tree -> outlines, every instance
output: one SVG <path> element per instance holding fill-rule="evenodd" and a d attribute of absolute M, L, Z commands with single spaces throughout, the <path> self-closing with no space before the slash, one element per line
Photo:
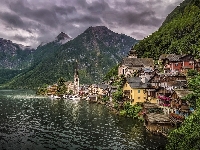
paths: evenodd
<path fill-rule="evenodd" d="M 186 119 L 180 128 L 176 129 L 170 133 L 168 140 L 169 141 L 166 147 L 169 150 L 184 150 L 186 149 L 191 150 L 195 150 L 200 149 L 200 75 L 198 75 L 194 78 L 190 79 L 189 83 L 189 87 L 194 91 L 192 92 L 194 93 L 190 94 L 190 97 L 194 96 L 192 100 L 195 105 L 196 110 L 188 117 Z"/>
<path fill-rule="evenodd" d="M 57 90 L 57 94 L 60 95 L 66 94 L 67 88 L 65 84 L 66 81 L 65 81 L 63 77 L 62 77 L 60 78 L 59 78 L 57 82 L 58 86 Z"/>
<path fill-rule="evenodd" d="M 193 77 L 197 75 L 198 75 L 198 71 L 196 70 L 190 69 L 192 70 L 188 70 L 187 75 L 188 76 Z"/>
<path fill-rule="evenodd" d="M 183 124 L 182 124 L 180 128 L 176 129 L 170 133 L 168 141 L 169 141 L 166 148 L 168 150 L 187 150 L 185 149 L 192 150 L 196 150 L 200 149 L 200 112 L 199 107 L 194 113 L 187 118 L 186 119 Z"/>
<path fill-rule="evenodd" d="M 122 101 L 123 99 L 123 93 L 122 89 L 118 89 L 115 93 L 113 93 L 112 97 L 114 101 Z"/>

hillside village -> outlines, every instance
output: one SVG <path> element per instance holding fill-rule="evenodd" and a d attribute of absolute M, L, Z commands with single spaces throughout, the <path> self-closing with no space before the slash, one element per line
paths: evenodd
<path fill-rule="evenodd" d="M 191 72 L 196 72 L 200 70 L 200 65 L 199 61 L 194 59 L 194 56 L 187 54 L 180 55 L 172 54 L 162 54 L 157 62 L 151 58 L 138 58 L 136 51 L 132 48 L 129 52 L 128 56 L 124 58 L 118 67 L 118 77 L 113 77 L 108 81 L 106 81 L 100 84 L 82 85 L 79 84 L 79 79 L 77 67 L 75 69 L 74 77 L 74 81 L 63 82 L 66 87 L 66 91 L 58 96 L 58 83 L 47 87 L 46 93 L 48 96 L 55 95 L 59 98 L 67 94 L 79 95 L 83 99 L 88 100 L 92 102 L 99 102 L 107 105 L 112 109 L 120 111 L 125 103 L 128 103 L 133 106 L 138 104 L 142 104 L 142 108 L 139 113 L 145 120 L 145 125 L 147 129 L 155 133 L 161 133 L 165 134 L 172 128 L 180 126 L 180 125 L 188 115 L 194 111 L 192 104 L 185 100 L 185 96 L 193 92 L 188 89 L 187 83 L 188 73 Z M 120 89 L 123 92 L 121 98 L 113 98 Z M 121 79 L 121 86 L 113 83 Z"/>

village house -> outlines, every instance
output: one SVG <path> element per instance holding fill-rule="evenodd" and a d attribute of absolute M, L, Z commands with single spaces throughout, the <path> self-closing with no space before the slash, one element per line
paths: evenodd
<path fill-rule="evenodd" d="M 110 91 L 109 85 L 105 84 L 100 84 L 98 85 L 97 94 L 98 94 L 100 98 L 102 98 L 109 95 L 109 89 Z"/>
<path fill-rule="evenodd" d="M 53 85 L 47 87 L 47 95 L 49 96 L 58 94 L 57 93 L 58 85 L 57 84 L 53 84 Z"/>
<path fill-rule="evenodd" d="M 161 134 L 166 135 L 169 133 L 170 129 L 173 129 L 174 128 L 171 122 L 171 121 L 167 115 L 158 113 L 147 113 L 149 114 L 144 114 L 144 124 L 147 130 L 148 130 L 153 133 L 157 134 Z"/>
<path fill-rule="evenodd" d="M 93 95 L 98 94 L 98 86 L 95 84 L 91 84 L 93 85 L 90 85 L 88 89 L 89 91 L 89 95 Z"/>
<path fill-rule="evenodd" d="M 79 88 L 79 95 L 82 96 L 87 96 L 89 93 L 89 85 L 81 85 Z"/>
<path fill-rule="evenodd" d="M 141 103 L 146 101 L 147 99 L 147 94 L 146 89 L 148 88 L 148 84 L 142 82 L 140 77 L 129 77 L 131 78 L 127 78 L 127 80 L 123 87 L 123 91 L 124 97 L 127 97 L 125 98 L 129 99 L 130 103 L 133 105 L 137 103 Z"/>
<path fill-rule="evenodd" d="M 68 81 L 64 83 L 67 89 L 66 93 L 71 93 L 72 95 L 74 88 L 74 83 L 72 81 Z"/>
<path fill-rule="evenodd" d="M 152 58 L 137 58 L 137 55 L 135 50 L 131 49 L 129 52 L 128 56 L 123 59 L 118 68 L 118 76 L 123 75 L 125 75 L 125 77 L 131 77 L 138 72 L 143 69 L 144 70 L 146 68 L 150 70 L 153 70 L 154 66 L 154 62 Z"/>
<path fill-rule="evenodd" d="M 173 113 L 183 116 L 187 117 L 191 112 L 193 110 L 190 106 L 189 102 L 188 102 L 184 99 L 185 95 L 186 97 L 187 95 L 192 93 L 193 92 L 187 89 L 176 89 L 172 94 L 171 98 L 172 98 L 171 104 L 171 108 L 173 109 L 172 113 Z"/>
<path fill-rule="evenodd" d="M 170 54 L 162 54 L 159 58 L 159 63 L 163 66 L 164 72 L 165 73 L 188 73 L 186 72 L 190 69 L 195 69 L 195 64 L 194 57 L 191 55 L 189 54 L 185 55 L 187 54 L 182 55 Z"/>
<path fill-rule="evenodd" d="M 165 100 L 161 99 L 164 97 L 168 97 L 173 93 L 174 89 L 182 89 L 187 88 L 187 83 L 186 76 L 182 75 L 175 74 L 163 73 L 155 73 L 155 75 L 148 81 L 151 85 L 152 89 L 150 91 L 150 95 L 155 99 L 157 99 L 157 104 L 161 106 L 164 110 L 165 113 L 169 113 L 170 111 L 168 106 L 170 102 L 170 99 Z"/>

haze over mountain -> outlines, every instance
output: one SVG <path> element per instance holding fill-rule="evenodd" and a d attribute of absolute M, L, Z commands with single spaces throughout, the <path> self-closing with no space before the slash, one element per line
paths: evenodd
<path fill-rule="evenodd" d="M 80 83 L 94 83 L 100 82 L 105 73 L 112 67 L 118 64 L 124 56 L 126 56 L 131 47 L 138 41 L 123 34 L 118 34 L 110 30 L 106 27 L 102 26 L 97 26 L 95 27 L 90 27 L 77 37 L 73 39 L 65 33 L 61 33 L 57 36 L 55 40 L 49 43 L 40 45 L 34 52 L 33 55 L 34 62 L 30 68 L 13 79 L 8 85 L 13 88 L 36 88 L 45 84 L 52 84 L 56 82 L 59 77 L 63 77 L 67 80 L 72 80 L 74 72 L 74 64 L 77 59 L 80 78 Z M 64 44 L 60 41 L 65 41 L 70 40 Z"/>

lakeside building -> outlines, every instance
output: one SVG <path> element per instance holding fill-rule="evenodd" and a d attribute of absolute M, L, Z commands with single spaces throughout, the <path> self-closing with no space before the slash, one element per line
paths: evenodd
<path fill-rule="evenodd" d="M 147 93 L 145 89 L 149 88 L 147 83 L 143 83 L 140 77 L 129 77 L 131 78 L 127 78 L 127 80 L 123 87 L 124 98 L 125 96 L 127 100 L 128 98 L 130 102 L 133 105 L 137 103 L 141 103 L 146 101 L 147 99 Z"/>
<path fill-rule="evenodd" d="M 130 77 L 137 73 L 138 71 L 147 69 L 149 70 L 153 70 L 154 66 L 154 60 L 151 58 L 137 58 L 137 55 L 135 50 L 133 49 L 132 48 L 129 52 L 128 56 L 123 59 L 118 68 L 118 76 L 123 75 L 126 77 Z"/>
<path fill-rule="evenodd" d="M 189 54 L 185 55 L 187 54 L 182 55 L 170 54 L 162 54 L 159 58 L 159 64 L 163 65 L 164 73 L 188 73 L 186 72 L 190 69 L 195 69 L 195 63 L 194 56 L 193 56 Z"/>

